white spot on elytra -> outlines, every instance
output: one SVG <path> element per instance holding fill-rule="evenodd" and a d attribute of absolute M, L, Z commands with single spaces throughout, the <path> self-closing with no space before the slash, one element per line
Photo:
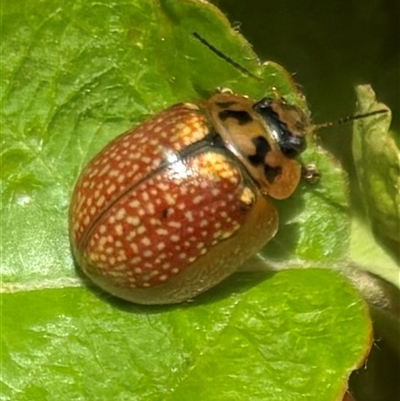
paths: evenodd
<path fill-rule="evenodd" d="M 175 204 L 175 200 L 174 199 L 170 194 L 166 194 L 165 197 L 165 201 L 166 199 L 167 204 L 171 206 Z"/>
<path fill-rule="evenodd" d="M 146 205 L 146 209 L 149 214 L 153 214 L 155 213 L 155 209 L 153 204 L 149 203 Z"/>
<path fill-rule="evenodd" d="M 139 226 L 140 224 L 140 219 L 138 217 L 134 216 L 129 216 L 128 218 L 127 216 L 126 222 L 131 225 L 134 226 Z"/>
<path fill-rule="evenodd" d="M 147 192 L 142 192 L 141 195 L 141 197 L 144 202 L 148 202 L 150 200 L 149 195 Z"/>
<path fill-rule="evenodd" d="M 115 216 L 117 220 L 123 220 L 125 218 L 126 214 L 126 213 L 125 209 L 121 208 L 120 210 L 119 208 Z"/>
<path fill-rule="evenodd" d="M 162 265 L 162 269 L 165 270 L 169 270 L 171 266 L 169 263 L 166 263 Z"/>
<path fill-rule="evenodd" d="M 169 223 L 168 221 L 168 226 L 172 227 L 173 228 L 177 228 L 177 229 L 181 228 L 181 223 L 176 221 L 170 221 Z"/>
<path fill-rule="evenodd" d="M 107 194 L 109 194 L 109 195 L 113 193 L 116 189 L 116 188 L 115 184 L 111 184 L 106 190 Z"/>
<path fill-rule="evenodd" d="M 117 235 L 122 236 L 123 234 L 123 228 L 122 224 L 118 224 L 113 227 L 115 227 L 115 231 Z"/>
<path fill-rule="evenodd" d="M 208 220 L 204 219 L 203 218 L 200 222 L 200 227 L 204 227 L 208 226 L 209 223 Z"/>
<path fill-rule="evenodd" d="M 137 234 L 136 231 L 130 231 L 126 238 L 127 241 L 131 241 L 135 238 Z"/>
<path fill-rule="evenodd" d="M 181 203 L 175 206 L 178 210 L 182 210 L 186 209 L 186 205 L 183 203 Z"/>
<path fill-rule="evenodd" d="M 96 205 L 99 209 L 102 205 L 103 207 L 103 205 L 105 201 L 105 197 L 103 195 L 99 197 L 96 202 Z"/>
<path fill-rule="evenodd" d="M 136 231 L 137 231 L 138 234 L 141 235 L 145 233 L 146 232 L 146 228 L 142 225 L 138 227 Z"/>
<path fill-rule="evenodd" d="M 133 200 L 129 202 L 129 206 L 133 208 L 139 208 L 140 206 L 140 202 L 136 199 L 134 200 Z"/>
<path fill-rule="evenodd" d="M 196 204 L 202 203 L 200 202 L 203 200 L 203 196 L 202 195 L 198 195 L 193 199 L 193 203 Z"/>
<path fill-rule="evenodd" d="M 190 222 L 193 222 L 194 220 L 193 213 L 190 211 L 186 211 L 185 214 L 186 219 Z"/>
<path fill-rule="evenodd" d="M 164 249 L 165 249 L 166 246 L 165 243 L 161 242 L 159 242 L 156 247 L 158 251 L 160 251 Z"/>
<path fill-rule="evenodd" d="M 141 239 L 141 243 L 146 246 L 150 246 L 151 242 L 149 238 L 148 237 L 144 237 Z"/>

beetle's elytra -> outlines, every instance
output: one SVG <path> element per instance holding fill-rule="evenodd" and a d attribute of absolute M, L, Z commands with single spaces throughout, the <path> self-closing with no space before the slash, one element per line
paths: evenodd
<path fill-rule="evenodd" d="M 119 136 L 104 148 L 87 166 L 80 175 L 73 194 L 70 210 L 70 237 L 74 256 L 84 272 L 100 287 L 116 296 L 136 303 L 149 304 L 165 304 L 185 301 L 214 286 L 231 274 L 247 259 L 265 245 L 277 233 L 278 215 L 269 198 L 282 199 L 291 195 L 297 186 L 300 178 L 300 165 L 293 159 L 304 149 L 304 131 L 307 124 L 306 117 L 298 108 L 287 105 L 283 100 L 266 98 L 256 102 L 228 91 L 221 91 L 206 101 L 198 104 L 183 103 L 172 106 L 135 128 Z"/>

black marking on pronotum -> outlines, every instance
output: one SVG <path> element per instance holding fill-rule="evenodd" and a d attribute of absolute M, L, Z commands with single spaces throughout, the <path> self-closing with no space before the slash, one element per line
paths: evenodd
<path fill-rule="evenodd" d="M 265 165 L 264 168 L 264 173 L 266 178 L 269 183 L 272 183 L 275 179 L 277 176 L 281 174 L 282 169 L 280 166 L 274 167 L 267 165 Z"/>
<path fill-rule="evenodd" d="M 253 120 L 249 113 L 243 110 L 232 110 L 228 109 L 222 111 L 218 113 L 219 118 L 223 121 L 224 121 L 229 118 L 233 118 L 236 119 L 239 125 L 243 125 L 247 124 Z"/>
<path fill-rule="evenodd" d="M 192 35 L 204 45 L 209 48 L 212 52 L 222 59 L 230 64 L 244 74 L 257 80 L 258 81 L 263 82 L 263 79 L 254 74 L 238 63 L 226 55 L 221 51 L 212 45 L 205 39 L 198 34 L 197 32 L 193 32 Z"/>
<path fill-rule="evenodd" d="M 254 144 L 256 151 L 257 152 L 253 155 L 248 156 L 248 160 L 254 165 L 256 165 L 263 164 L 265 159 L 266 154 L 271 150 L 271 147 L 265 137 L 261 136 L 256 136 L 258 137 L 252 138 L 252 143 Z"/>

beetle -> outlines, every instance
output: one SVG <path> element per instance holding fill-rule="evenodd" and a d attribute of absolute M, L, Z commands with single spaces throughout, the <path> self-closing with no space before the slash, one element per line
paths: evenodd
<path fill-rule="evenodd" d="M 297 106 L 291 105 L 279 96 L 256 101 L 223 88 L 206 100 L 195 103 L 181 103 L 170 107 L 116 138 L 89 162 L 77 180 L 69 209 L 69 235 L 74 258 L 85 274 L 102 289 L 122 299 L 141 304 L 171 304 L 189 300 L 219 283 L 234 272 L 276 234 L 278 226 L 278 214 L 270 199 L 280 200 L 290 197 L 298 185 L 302 174 L 311 184 L 320 178 L 316 167 L 312 164 L 303 168 L 296 159 L 305 148 L 306 134 L 332 125 L 387 112 L 383 109 L 344 118 L 332 123 L 311 125 L 306 114 Z M 195 32 L 192 36 L 209 48 L 212 52 L 252 79 L 261 79 L 228 57 Z"/>
<path fill-rule="evenodd" d="M 197 103 L 181 103 L 168 108 L 152 118 L 116 138 L 94 157 L 82 172 L 75 186 L 69 212 L 70 241 L 74 257 L 85 274 L 102 289 L 120 298 L 139 304 L 162 304 L 177 303 L 189 300 L 217 284 L 237 270 L 241 264 L 264 246 L 276 233 L 278 226 L 278 214 L 270 199 L 283 199 L 289 197 L 297 187 L 301 176 L 301 165 L 294 159 L 305 149 L 305 130 L 308 124 L 306 115 L 298 108 L 288 104 L 281 98 L 265 98 L 255 101 L 227 90 L 220 90 L 205 101 Z"/>

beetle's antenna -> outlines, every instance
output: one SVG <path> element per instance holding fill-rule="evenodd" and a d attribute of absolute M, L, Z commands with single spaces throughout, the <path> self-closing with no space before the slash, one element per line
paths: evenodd
<path fill-rule="evenodd" d="M 222 59 L 230 64 L 237 69 L 242 73 L 247 76 L 257 80 L 258 81 L 263 82 L 263 79 L 254 74 L 222 52 L 211 44 L 205 39 L 196 32 L 193 32 L 192 35 L 199 41 L 204 45 L 209 48 L 212 52 Z"/>
<path fill-rule="evenodd" d="M 349 116 L 344 117 L 332 122 L 328 122 L 320 124 L 317 124 L 313 126 L 313 131 L 318 130 L 336 125 L 340 125 L 345 123 L 364 118 L 379 114 L 387 113 L 389 109 L 379 109 L 381 110 L 376 110 L 374 111 L 361 114 L 357 114 Z"/>

